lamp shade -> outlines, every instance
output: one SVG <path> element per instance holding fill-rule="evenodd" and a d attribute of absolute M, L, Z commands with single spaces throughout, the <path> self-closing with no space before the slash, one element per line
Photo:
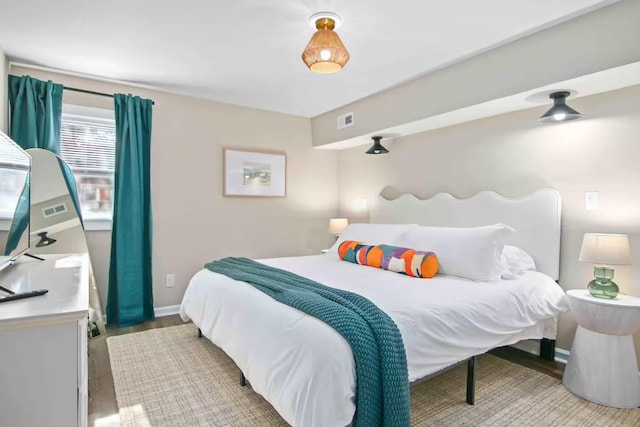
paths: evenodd
<path fill-rule="evenodd" d="M 340 235 L 347 226 L 348 224 L 348 219 L 344 218 L 333 218 L 335 219 L 330 219 L 329 226 L 329 234 L 336 235 Z"/>
<path fill-rule="evenodd" d="M 335 21 L 328 17 L 322 17 L 316 21 L 316 26 L 317 30 L 312 37 L 302 54 L 302 58 L 306 65 L 314 72 L 325 74 L 334 73 L 342 69 L 349 59 L 349 55 L 338 34 L 334 31 L 335 25 Z"/>
<path fill-rule="evenodd" d="M 566 104 L 566 99 L 571 93 L 567 91 L 560 91 L 550 94 L 549 97 L 554 100 L 554 105 L 544 114 L 537 120 L 540 122 L 549 122 L 566 121 L 580 118 L 581 114 Z"/>
<path fill-rule="evenodd" d="M 628 236 L 620 234 L 609 234 L 585 233 L 579 258 L 579 261 L 597 264 L 610 265 L 627 265 L 631 264 L 630 250 Z"/>

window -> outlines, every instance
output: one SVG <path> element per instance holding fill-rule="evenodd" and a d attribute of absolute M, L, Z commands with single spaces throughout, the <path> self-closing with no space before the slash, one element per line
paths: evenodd
<path fill-rule="evenodd" d="M 88 220 L 110 220 L 112 216 L 112 209 L 115 156 L 115 122 L 112 111 L 99 110 L 100 114 L 89 114 L 96 109 L 84 108 L 80 110 L 68 108 L 63 108 L 61 127 L 61 157 L 69 166 L 74 174 L 78 190 L 78 196 L 83 219 Z M 70 110 L 75 112 L 64 112 Z"/>
<path fill-rule="evenodd" d="M 25 185 L 27 179 L 29 163 L 27 156 L 23 154 L 8 141 L 5 142 L 0 134 L 0 231 L 9 231 L 17 205 Z M 0 246 L 0 256 L 4 254 L 4 246 Z"/>

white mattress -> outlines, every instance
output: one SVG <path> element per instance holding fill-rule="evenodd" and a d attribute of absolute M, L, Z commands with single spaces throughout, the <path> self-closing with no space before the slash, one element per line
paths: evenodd
<path fill-rule="evenodd" d="M 556 315 L 569 309 L 564 292 L 551 278 L 539 272 L 527 272 L 517 279 L 494 282 L 475 282 L 450 276 L 437 276 L 433 279 L 418 279 L 391 272 L 341 261 L 336 254 L 315 256 L 268 259 L 259 262 L 296 273 L 329 286 L 362 294 L 387 313 L 399 327 L 405 345 L 410 382 L 493 348 L 531 338 L 555 338 Z M 326 324 L 297 310 L 277 302 L 250 285 L 204 269 L 193 277 L 183 299 L 180 314 L 185 321 L 191 319 L 212 342 L 224 350 L 244 373 L 254 390 L 267 399 L 287 422 L 295 426 L 316 427 L 349 425 L 354 414 L 355 368 L 350 346 L 341 336 Z"/>

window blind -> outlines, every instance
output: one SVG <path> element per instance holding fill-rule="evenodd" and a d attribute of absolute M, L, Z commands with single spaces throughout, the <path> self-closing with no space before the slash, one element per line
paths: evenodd
<path fill-rule="evenodd" d="M 61 156 L 74 172 L 97 174 L 110 174 L 114 172 L 115 158 L 115 122 L 111 120 L 97 119 L 63 114 L 61 125 Z"/>
<path fill-rule="evenodd" d="M 24 154 L 19 148 L 14 147 L 12 141 L 11 143 L 7 142 L 7 143 L 0 144 L 0 157 L 2 160 L 0 163 L 3 167 L 19 169 L 24 170 L 29 166 L 29 157 Z M 1 135 L 0 138 L 4 138 Z"/>

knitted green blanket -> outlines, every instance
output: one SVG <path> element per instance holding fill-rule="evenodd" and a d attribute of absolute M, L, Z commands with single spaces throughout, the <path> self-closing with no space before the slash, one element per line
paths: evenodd
<path fill-rule="evenodd" d="M 280 302 L 286 304 L 325 322 L 343 336 L 351 346 L 355 361 L 357 379 L 356 394 L 356 411 L 353 424 L 362 427 L 387 426 L 410 427 L 409 385 L 405 351 L 401 335 L 395 323 L 381 310 L 371 302 L 360 295 L 329 287 L 281 269 L 273 268 L 249 259 L 228 257 L 205 265 L 208 270 L 228 276 L 233 279 L 246 282 Z"/>

